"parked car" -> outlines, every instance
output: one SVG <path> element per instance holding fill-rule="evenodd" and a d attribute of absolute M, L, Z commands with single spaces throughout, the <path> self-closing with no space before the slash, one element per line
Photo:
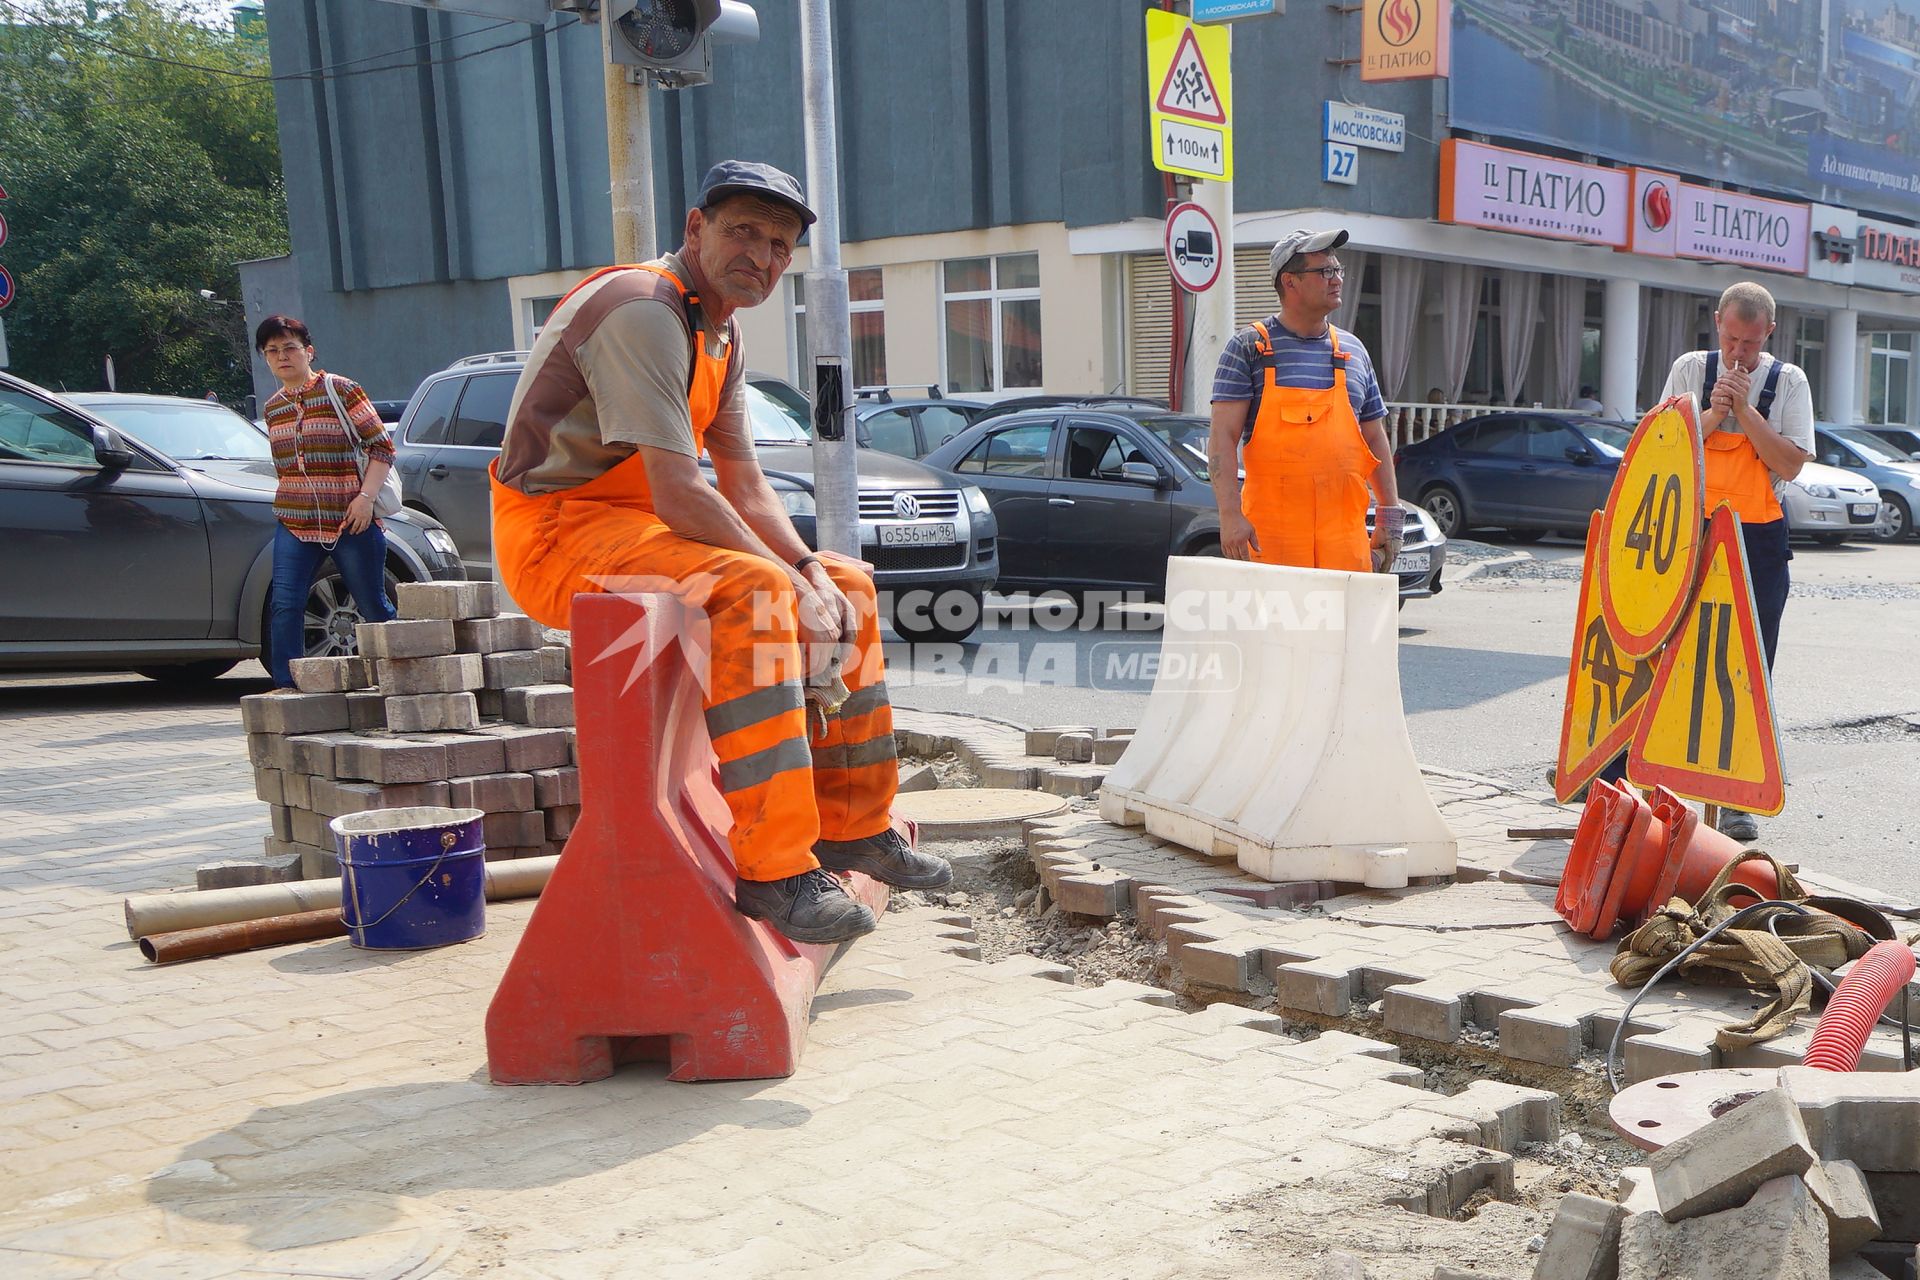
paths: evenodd
<path fill-rule="evenodd" d="M 407 404 L 407 400 L 389 400 L 371 400 L 370 402 L 383 423 L 391 427 L 399 422 Z"/>
<path fill-rule="evenodd" d="M 1112 405 L 1034 410 L 982 420 L 930 454 L 924 461 L 982 487 L 1000 522 L 1001 587 L 1040 590 L 1052 588 L 1164 592 L 1170 555 L 1220 555 L 1219 519 L 1206 467 L 1207 419 L 1154 407 Z M 1425 514 L 1410 506 L 1407 539 L 1396 567 L 1402 601 L 1439 592 L 1446 541 Z"/>
<path fill-rule="evenodd" d="M 921 458 L 973 424 L 1000 411 L 994 406 L 981 402 L 944 398 L 864 400 L 855 404 L 858 443 L 863 447 L 908 458 Z"/>
<path fill-rule="evenodd" d="M 1634 425 L 1597 418 L 1521 412 L 1495 413 L 1469 419 L 1427 439 L 1402 447 L 1394 457 L 1400 493 L 1425 510 L 1445 537 L 1458 537 L 1475 528 L 1497 527 L 1526 542 L 1556 530 L 1583 537 L 1591 512 L 1604 506 Z"/>
<path fill-rule="evenodd" d="M 1863 429 L 1894 446 L 1895 450 L 1916 461 L 1920 461 L 1920 428 L 1891 425 L 1864 425 Z"/>
<path fill-rule="evenodd" d="M 1815 458 L 1821 464 L 1842 468 L 1876 487 L 1887 508 L 1885 515 L 1885 536 L 1896 539 L 1915 535 L 1914 516 L 1920 509 L 1920 465 L 1862 426 L 1816 425 Z"/>
<path fill-rule="evenodd" d="M 271 505 L 277 484 L 267 439 L 250 421 L 215 403 L 177 397 L 78 393 L 63 397 L 0 373 L 0 547 L 0 670 L 132 670 L 166 682 L 210 681 L 243 660 L 264 654 L 275 526 Z M 437 521 L 410 512 L 387 520 L 389 590 L 396 582 L 465 577 L 451 536 Z M 322 563 L 309 594 L 305 656 L 354 653 L 354 627 L 360 620 L 331 561 Z"/>
<path fill-rule="evenodd" d="M 1882 516 L 1882 498 L 1876 486 L 1853 473 L 1816 462 L 1807 462 L 1785 489 L 1782 504 L 1791 536 L 1807 536 L 1824 545 L 1838 545 L 1849 538 L 1874 532 Z"/>
<path fill-rule="evenodd" d="M 998 570 L 996 520 L 981 491 L 915 462 L 878 451 L 857 450 L 861 555 L 874 565 L 876 585 L 889 601 L 919 590 L 962 593 L 971 604 L 957 602 L 941 616 L 971 621 L 942 623 L 920 608 L 893 617 L 896 632 L 909 639 L 956 640 L 977 626 L 980 595 L 994 585 Z M 424 380 L 410 403 L 399 432 L 399 461 L 406 504 L 448 522 L 474 576 L 492 577 L 491 504 L 486 467 L 499 452 L 512 393 L 526 353 L 494 353 L 462 359 Z M 816 546 L 813 460 L 804 398 L 798 410 L 763 388 L 760 375 L 750 375 L 745 391 L 753 435 L 762 467 L 808 546 Z"/>

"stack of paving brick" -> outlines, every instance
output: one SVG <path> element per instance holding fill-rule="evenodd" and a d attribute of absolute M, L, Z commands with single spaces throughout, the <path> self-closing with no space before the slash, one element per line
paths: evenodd
<path fill-rule="evenodd" d="M 1791 1066 L 1780 1071 L 1779 1087 L 1765 1091 L 1652 1154 L 1647 1165 L 1623 1171 L 1618 1202 L 1576 1193 L 1561 1204 L 1533 1273 L 1536 1280 L 1859 1280 L 1913 1280 L 1920 1257 L 1920 1072 L 1835 1073 Z"/>
<path fill-rule="evenodd" d="M 369 809 L 435 805 L 482 809 L 488 860 L 558 854 L 578 817 L 580 799 L 568 646 L 547 643 L 540 625 L 524 615 L 499 614 L 493 583 L 433 582 L 398 585 L 398 620 L 358 627 L 359 656 L 294 660 L 295 692 L 249 696 L 240 702 L 258 796 L 271 806 L 272 833 L 264 839 L 264 864 L 221 864 L 201 870 L 201 888 L 337 874 L 330 820 Z"/>

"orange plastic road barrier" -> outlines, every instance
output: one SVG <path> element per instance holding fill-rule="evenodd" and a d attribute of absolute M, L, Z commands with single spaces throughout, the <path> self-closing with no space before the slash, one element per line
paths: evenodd
<path fill-rule="evenodd" d="M 1630 788 L 1596 780 L 1592 784 L 1555 899 L 1555 910 L 1575 931 L 1605 941 L 1621 923 L 1637 924 L 1674 897 L 1696 902 L 1719 872 L 1744 850 L 1739 843 L 1701 824 L 1700 817 L 1672 792 L 1657 787 L 1651 806 Z M 1750 861 L 1736 870 L 1732 878 L 1770 899 L 1778 888 L 1771 866 Z"/>
<path fill-rule="evenodd" d="M 734 869 L 726 837 L 732 818 L 720 792 L 698 684 L 677 641 L 686 607 L 666 595 L 625 596 L 579 595 L 572 609 L 582 813 L 489 1008 L 486 1024 L 490 1077 L 500 1084 L 581 1083 L 609 1076 L 618 1062 L 666 1060 L 672 1080 L 758 1079 L 792 1075 L 804 1043 L 811 1001 L 834 947 L 796 943 L 734 909 Z M 885 910 L 887 888 L 855 873 L 849 889 L 878 914 Z M 912 841 L 913 827 L 896 819 L 895 828 Z"/>

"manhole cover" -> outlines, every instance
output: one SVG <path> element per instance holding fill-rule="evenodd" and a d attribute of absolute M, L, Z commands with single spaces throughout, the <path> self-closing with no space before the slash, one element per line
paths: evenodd
<path fill-rule="evenodd" d="M 410 1280 L 431 1275 L 454 1253 L 455 1242 L 435 1207 L 409 1198 L 356 1192 L 184 1196 L 163 1205 L 147 1204 L 115 1212 L 0 1232 L 0 1267 L 15 1280 L 93 1276 L 130 1280 L 214 1280 L 293 1275 L 352 1276 L 360 1280 Z"/>
<path fill-rule="evenodd" d="M 973 839 L 1022 834 L 1024 821 L 1056 815 L 1066 810 L 1069 802 L 1063 797 L 1016 789 L 978 789 L 969 788 L 898 794 L 892 812 L 917 823 L 921 840 Z"/>

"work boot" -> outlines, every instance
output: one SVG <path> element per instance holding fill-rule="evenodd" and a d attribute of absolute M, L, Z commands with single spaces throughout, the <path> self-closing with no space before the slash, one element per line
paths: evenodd
<path fill-rule="evenodd" d="M 860 871 L 889 886 L 905 889 L 938 889 L 952 882 L 952 868 L 944 859 L 916 850 L 890 826 L 872 837 L 847 841 L 817 841 L 812 851 L 824 867 L 837 871 Z"/>
<path fill-rule="evenodd" d="M 746 917 L 765 920 L 791 940 L 806 943 L 840 943 L 865 934 L 877 928 L 877 919 L 868 907 L 850 897 L 840 879 L 825 869 L 816 869 L 775 881 L 736 880 L 736 909 Z"/>
<path fill-rule="evenodd" d="M 1723 808 L 1720 813 L 1717 826 L 1719 831 L 1730 838 L 1745 843 L 1759 839 L 1759 826 L 1754 815 L 1737 809 Z"/>

